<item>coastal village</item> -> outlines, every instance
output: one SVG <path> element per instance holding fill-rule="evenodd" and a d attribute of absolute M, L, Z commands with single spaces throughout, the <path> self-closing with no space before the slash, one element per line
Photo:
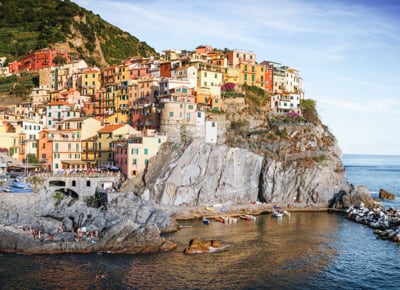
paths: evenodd
<path fill-rule="evenodd" d="M 161 145 L 167 141 L 176 141 L 176 132 L 182 127 L 195 133 L 207 143 L 218 144 L 218 120 L 212 116 L 225 111 L 224 102 L 229 98 L 244 98 L 244 87 L 256 87 L 264 90 L 268 109 L 273 113 L 289 113 L 301 115 L 300 102 L 304 97 L 299 71 L 283 64 L 271 61 L 256 62 L 256 53 L 236 50 L 219 50 L 207 45 L 199 45 L 194 51 L 166 50 L 159 56 L 145 58 L 133 57 L 114 65 L 101 69 L 95 66 L 90 66 L 83 60 L 71 58 L 68 49 L 46 48 L 29 53 L 18 61 L 7 63 L 7 59 L 2 58 L 1 78 L 28 73 L 37 73 L 39 85 L 31 90 L 29 97 L 20 103 L 2 106 L 0 114 L 0 135 L 1 151 L 11 158 L 2 160 L 3 174 L 9 166 L 30 171 L 58 173 L 89 171 L 103 169 L 120 171 L 126 178 L 134 178 L 145 170 L 150 158 L 156 155 Z"/>

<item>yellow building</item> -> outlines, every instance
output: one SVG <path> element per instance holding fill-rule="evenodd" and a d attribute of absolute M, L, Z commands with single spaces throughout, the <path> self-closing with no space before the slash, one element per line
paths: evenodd
<path fill-rule="evenodd" d="M 101 72 L 99 68 L 95 67 L 91 68 L 88 68 L 83 70 L 81 74 L 81 94 L 87 96 L 94 96 L 96 91 L 100 89 L 102 84 L 101 79 Z"/>
<path fill-rule="evenodd" d="M 136 135 L 141 133 L 129 125 L 125 124 L 114 124 L 110 125 L 104 127 L 98 131 L 97 149 L 98 155 L 98 166 L 110 165 L 114 165 L 115 159 L 115 153 L 114 142 L 122 139 L 130 135 Z"/>
<path fill-rule="evenodd" d="M 240 70 L 238 67 L 229 67 L 223 69 L 223 82 L 224 84 L 228 83 L 232 83 L 239 84 L 239 80 Z"/>
<path fill-rule="evenodd" d="M 198 69 L 197 78 L 198 76 L 197 83 L 197 88 L 209 88 L 211 97 L 220 97 L 221 93 L 221 86 L 223 83 L 223 78 L 222 69 L 220 66 L 202 63 L 196 63 L 191 64 Z"/>
<path fill-rule="evenodd" d="M 253 64 L 240 63 L 239 66 L 239 84 L 242 85 L 254 86 L 265 89 L 265 73 L 266 69 L 265 65 Z"/>

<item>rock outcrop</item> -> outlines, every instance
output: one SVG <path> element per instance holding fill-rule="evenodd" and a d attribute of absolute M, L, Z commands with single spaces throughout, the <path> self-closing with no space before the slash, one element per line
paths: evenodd
<path fill-rule="evenodd" d="M 225 145 L 216 145 L 208 144 L 198 139 L 194 139 L 180 154 L 178 150 L 172 153 L 168 148 L 159 154 L 149 167 L 148 173 L 145 177 L 146 188 L 143 192 L 143 196 L 165 205 L 186 205 L 193 206 L 218 203 L 231 204 L 247 203 L 252 200 L 257 200 L 259 188 L 259 178 L 262 167 L 263 157 L 246 150 L 237 148 L 231 148 Z"/>
<path fill-rule="evenodd" d="M 348 208 L 355 205 L 357 206 L 361 205 L 368 207 L 373 207 L 375 203 L 369 191 L 365 186 L 361 186 L 355 187 L 351 184 L 348 191 L 342 190 L 337 193 L 330 199 L 328 207 L 331 208 L 335 208 L 339 209 Z"/>
<path fill-rule="evenodd" d="M 394 200 L 395 199 L 395 195 L 383 189 L 380 189 L 379 192 L 379 198 L 382 199 Z"/>
<path fill-rule="evenodd" d="M 224 144 L 218 145 L 204 143 L 203 139 L 195 138 L 189 141 L 187 146 L 176 143 L 171 143 L 163 147 L 157 156 L 151 162 L 143 179 L 144 185 L 140 191 L 143 198 L 165 205 L 173 205 L 196 206 L 220 203 L 227 205 L 246 203 L 253 201 L 282 204 L 295 204 L 299 205 L 326 204 L 334 195 L 342 190 L 347 192 L 350 188 L 346 179 L 342 162 L 340 149 L 334 141 L 323 147 L 327 132 L 322 126 L 308 126 L 306 131 L 303 127 L 289 131 L 292 136 L 284 141 L 280 140 L 280 146 L 272 144 L 269 148 L 281 148 L 272 155 L 264 156 L 247 149 L 230 147 Z"/>
<path fill-rule="evenodd" d="M 220 242 L 216 240 L 204 240 L 197 238 L 190 240 L 188 247 L 185 248 L 183 252 L 186 254 L 190 254 L 205 253 L 213 252 L 221 249 L 221 247 L 222 247 Z"/>
<path fill-rule="evenodd" d="M 161 237 L 160 233 L 178 230 L 178 223 L 168 215 L 167 211 L 158 210 L 152 202 L 144 201 L 136 196 L 128 194 L 123 194 L 115 199 L 105 208 L 90 208 L 85 203 L 69 197 L 64 198 L 58 205 L 56 200 L 43 190 L 41 193 L 23 194 L 18 195 L 10 194 L 4 194 L 0 204 L 0 250 L 7 252 L 17 252 L 26 254 L 39 253 L 75 253 L 98 252 L 131 253 L 142 253 L 171 250 L 177 245 Z M 78 230 L 86 229 L 82 237 L 79 234 Z"/>

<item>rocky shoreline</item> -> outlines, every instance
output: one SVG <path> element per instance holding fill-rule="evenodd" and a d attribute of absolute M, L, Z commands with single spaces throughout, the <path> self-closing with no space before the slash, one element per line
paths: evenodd
<path fill-rule="evenodd" d="M 328 203 L 264 203 L 257 201 L 252 201 L 240 204 L 219 204 L 196 206 L 181 206 L 163 205 L 150 200 L 146 200 L 132 193 L 120 193 L 105 206 L 98 208 L 91 207 L 85 202 L 66 196 L 62 200 L 58 200 L 54 194 L 43 189 L 38 192 L 27 194 L 3 193 L 0 202 L 0 252 L 8 252 L 24 254 L 88 253 L 97 252 L 132 254 L 170 251 L 175 249 L 177 245 L 173 242 L 165 238 L 160 234 L 177 231 L 180 227 L 179 221 L 192 219 L 228 217 L 269 214 L 279 207 L 281 211 L 296 212 L 319 211 L 335 211 L 340 212 L 359 201 L 369 205 L 374 203 L 367 190 L 362 187 L 356 187 L 347 192 L 340 192 Z M 396 236 L 400 238 L 400 226 L 396 231 Z M 391 236 L 387 231 L 384 235 Z"/>
<path fill-rule="evenodd" d="M 346 211 L 346 217 L 358 223 L 363 224 L 373 229 L 375 234 L 376 234 L 377 238 L 389 240 L 398 243 L 400 242 L 400 210 L 392 208 L 386 209 L 377 203 L 375 207 L 366 207 L 364 203 L 360 203 L 357 205 L 349 207 Z"/>

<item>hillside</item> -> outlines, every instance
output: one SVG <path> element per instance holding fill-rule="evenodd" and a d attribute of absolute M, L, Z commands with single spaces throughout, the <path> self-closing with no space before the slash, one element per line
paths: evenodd
<path fill-rule="evenodd" d="M 100 17 L 68 0 L 0 0 L 0 56 L 6 56 L 9 61 L 17 60 L 30 51 L 48 47 L 60 47 L 69 48 L 75 57 L 84 59 L 89 63 L 103 67 L 107 65 L 116 64 L 122 60 L 134 56 L 146 56 L 155 55 L 156 51 L 144 42 L 101 19 Z"/>

